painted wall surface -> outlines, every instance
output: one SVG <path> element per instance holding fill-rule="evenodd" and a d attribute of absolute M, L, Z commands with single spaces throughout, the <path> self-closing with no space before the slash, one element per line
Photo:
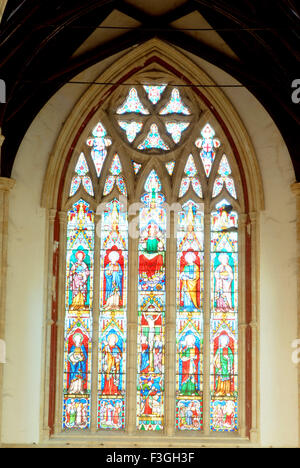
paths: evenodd
<path fill-rule="evenodd" d="M 6 343 L 7 341 L 7 361 L 4 372 L 4 393 L 2 443 L 38 443 L 40 415 L 43 336 L 43 321 L 45 310 L 45 255 L 46 227 L 45 212 L 40 206 L 42 186 L 49 156 L 64 121 L 85 88 L 81 86 L 68 85 L 55 95 L 39 114 L 31 126 L 19 150 L 12 176 L 17 182 L 11 195 L 9 229 Z M 294 180 L 293 170 L 286 147 L 272 120 L 256 100 L 246 90 L 238 88 L 227 89 L 226 93 L 237 110 L 247 129 L 254 145 L 261 169 L 265 193 L 266 209 L 261 215 L 261 230 L 260 245 L 261 253 L 260 276 L 260 368 L 259 372 L 260 386 L 259 404 L 260 408 L 261 442 L 263 446 L 297 446 L 298 435 L 297 367 L 291 360 L 292 349 L 291 345 L 297 329 L 296 250 L 296 205 L 289 186 Z M 233 79 L 215 67 L 203 61 L 198 60 L 199 65 L 219 84 L 234 83 Z M 108 63 L 87 71 L 79 77 L 89 79 L 97 76 Z"/>

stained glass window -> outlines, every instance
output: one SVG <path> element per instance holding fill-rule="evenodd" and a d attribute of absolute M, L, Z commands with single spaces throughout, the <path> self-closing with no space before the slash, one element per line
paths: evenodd
<path fill-rule="evenodd" d="M 78 190 L 81 184 L 81 177 L 77 176 L 74 176 L 71 183 L 70 193 L 70 197 L 74 196 Z"/>
<path fill-rule="evenodd" d="M 231 173 L 231 169 L 227 158 L 225 154 L 222 157 L 219 168 L 218 173 L 220 177 L 216 178 L 213 189 L 213 198 L 214 198 L 220 194 L 223 189 L 224 185 L 225 186 L 227 190 L 233 198 L 237 199 L 234 180 L 230 177 L 229 177 Z"/>
<path fill-rule="evenodd" d="M 189 157 L 186 164 L 185 169 L 185 174 L 189 177 L 191 178 L 197 175 L 197 170 L 195 164 L 194 159 L 192 155 L 189 155 Z"/>
<path fill-rule="evenodd" d="M 111 174 L 115 176 L 119 176 L 122 171 L 122 166 L 118 154 L 114 154 L 116 155 L 114 156 L 110 170 Z"/>
<path fill-rule="evenodd" d="M 92 132 L 92 137 L 87 140 L 87 146 L 92 147 L 91 154 L 95 166 L 96 172 L 98 177 L 100 177 L 103 165 L 107 155 L 107 148 L 112 144 L 112 140 L 107 135 L 105 128 L 100 121 Z"/>
<path fill-rule="evenodd" d="M 165 164 L 167 165 L 165 165 L 168 172 L 170 176 L 172 176 L 174 171 L 175 165 L 176 164 L 175 161 L 171 161 L 167 163 Z"/>
<path fill-rule="evenodd" d="M 100 271 L 100 308 L 99 331 L 99 368 L 98 391 L 98 429 L 117 430 L 125 428 L 125 413 L 126 367 L 127 305 L 127 291 L 128 239 L 128 233 L 127 214 L 119 200 L 115 199 L 108 203 L 102 217 L 101 236 Z"/>
<path fill-rule="evenodd" d="M 204 277 L 204 214 L 201 206 L 191 200 L 184 204 L 178 217 L 177 238 L 177 304 L 176 371 L 176 428 L 181 431 L 200 431 L 203 427 L 203 309 Z"/>
<path fill-rule="evenodd" d="M 134 170 L 134 174 L 135 172 L 136 176 L 139 172 L 142 166 L 142 165 L 133 161 L 132 162 Z"/>
<path fill-rule="evenodd" d="M 143 143 L 141 143 L 138 147 L 138 149 L 142 150 L 149 149 L 157 149 L 168 150 L 170 149 L 168 145 L 164 142 L 161 136 L 160 136 L 158 128 L 156 124 L 152 124 L 150 128 L 150 130 L 146 138 Z"/>
<path fill-rule="evenodd" d="M 158 103 L 161 98 L 161 96 L 164 91 L 166 87 L 166 85 L 158 85 L 154 86 L 154 85 L 151 86 L 145 85 L 144 88 L 147 93 L 148 97 L 148 98 L 154 105 Z"/>
<path fill-rule="evenodd" d="M 186 130 L 189 125 L 189 123 L 181 122 L 179 123 L 170 122 L 166 123 L 166 128 L 168 132 L 169 133 L 170 133 L 175 143 L 179 143 L 179 142 L 181 139 L 182 133 Z"/>
<path fill-rule="evenodd" d="M 117 114 L 122 115 L 120 114 L 133 113 L 138 113 L 142 114 L 147 115 L 149 114 L 149 110 L 145 109 L 139 98 L 137 90 L 133 87 L 129 92 L 129 93 L 123 105 L 117 110 Z"/>
<path fill-rule="evenodd" d="M 143 126 L 143 123 L 139 122 L 133 122 L 119 121 L 118 123 L 123 130 L 125 130 L 128 141 L 131 143 L 134 141 L 137 135 L 141 130 Z"/>
<path fill-rule="evenodd" d="M 85 157 L 83 153 L 81 153 L 78 160 L 75 170 L 77 176 L 73 177 L 71 184 L 70 193 L 69 195 L 72 197 L 76 194 L 81 184 L 82 184 L 84 188 L 89 195 L 94 196 L 94 191 L 92 182 L 91 178 L 87 175 L 89 171 L 89 170 Z"/>
<path fill-rule="evenodd" d="M 179 197 L 181 198 L 186 194 L 190 187 L 191 184 L 193 188 L 193 189 L 198 197 L 202 199 L 202 189 L 200 181 L 195 177 L 198 173 L 192 154 L 190 154 L 185 167 L 185 173 L 187 177 L 183 177 L 180 188 Z"/>
<path fill-rule="evenodd" d="M 77 164 L 75 168 L 75 172 L 80 176 L 85 176 L 88 172 L 89 171 L 87 163 L 83 153 L 81 153 L 78 160 Z"/>
<path fill-rule="evenodd" d="M 171 93 L 171 97 L 170 100 L 166 106 L 160 111 L 160 115 L 177 114 L 190 115 L 191 113 L 187 106 L 183 103 L 179 90 L 176 88 L 174 88 Z"/>
<path fill-rule="evenodd" d="M 152 170 L 145 184 L 145 193 L 141 200 L 144 206 L 140 209 L 139 226 L 139 262 L 138 285 L 138 361 L 137 366 L 138 370 L 137 381 L 137 429 L 143 431 L 161 431 L 164 426 L 164 347 L 165 311 L 166 306 L 165 285 L 166 219 L 166 213 L 163 205 L 165 198 L 161 191 L 161 184 L 156 172 Z"/>
<path fill-rule="evenodd" d="M 200 155 L 204 168 L 207 177 L 209 177 L 211 172 L 212 166 L 214 162 L 216 154 L 215 149 L 219 148 L 221 144 L 218 139 L 214 138 L 215 132 L 211 125 L 207 123 L 201 132 L 201 139 L 197 139 L 195 143 L 197 147 L 201 149 Z"/>
<path fill-rule="evenodd" d="M 82 199 L 74 204 L 73 208 L 68 214 L 67 237 L 66 280 L 65 311 L 64 354 L 64 374 L 63 429 L 86 429 L 90 427 L 91 404 L 91 376 L 92 354 L 92 312 L 93 290 L 94 260 L 94 213 L 89 209 L 89 205 Z"/>
<path fill-rule="evenodd" d="M 116 185 L 119 191 L 122 195 L 127 196 L 127 190 L 125 181 L 122 175 L 120 175 L 122 171 L 122 166 L 118 154 L 115 154 L 111 165 L 110 170 L 111 175 L 108 176 L 105 183 L 103 195 L 105 196 L 111 193 L 115 185 Z"/>
<path fill-rule="evenodd" d="M 185 103 L 185 93 L 180 94 L 179 90 L 173 87 L 168 91 L 168 84 L 152 85 L 143 85 L 143 89 L 134 87 L 128 90 L 127 96 L 122 105 L 118 108 L 113 117 L 120 128 L 125 132 L 128 142 L 132 148 L 145 152 L 162 151 L 168 151 L 178 147 L 183 143 L 183 136 L 187 137 L 189 128 L 191 123 L 191 111 Z M 168 101 L 161 104 L 160 102 L 167 92 Z"/>
<path fill-rule="evenodd" d="M 236 432 L 238 428 L 238 251 L 238 216 L 228 201 L 224 199 L 217 205 L 211 216 L 211 301 L 210 346 L 211 357 L 210 366 L 210 374 L 211 407 L 210 426 L 212 431 L 221 432 Z"/>

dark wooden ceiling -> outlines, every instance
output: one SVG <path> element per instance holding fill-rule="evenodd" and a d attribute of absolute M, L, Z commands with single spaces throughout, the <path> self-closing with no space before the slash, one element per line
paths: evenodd
<path fill-rule="evenodd" d="M 123 0 L 8 0 L 1 24 L 0 37 L 0 78 L 5 80 L 7 88 L 7 103 L 0 105 L 0 126 L 5 137 L 1 157 L 1 177 L 10 177 L 15 157 L 21 142 L 33 119 L 55 92 L 78 73 L 111 55 L 154 37 L 180 47 L 216 65 L 234 77 L 255 95 L 271 116 L 280 130 L 288 148 L 294 165 L 296 180 L 300 182 L 300 144 L 297 136 L 300 131 L 300 105 L 292 102 L 292 82 L 300 77 L 299 55 L 300 45 L 300 0 L 190 0 L 162 15 L 153 17 Z M 115 8 L 142 23 L 138 29 L 125 30 L 121 38 L 110 40 L 106 45 L 73 57 L 74 52 Z M 238 57 L 239 61 L 201 42 L 184 32 L 169 27 L 170 23 L 194 11 L 198 11 L 225 41 Z"/>

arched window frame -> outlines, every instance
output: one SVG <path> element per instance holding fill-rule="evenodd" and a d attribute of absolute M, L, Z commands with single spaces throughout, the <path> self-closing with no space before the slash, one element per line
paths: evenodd
<path fill-rule="evenodd" d="M 210 78 L 182 54 L 154 39 L 132 51 L 101 75 L 99 81 L 122 83 L 140 79 L 134 65 L 139 60 L 141 74 L 146 75 L 156 83 L 158 79 L 168 78 L 169 85 L 181 82 L 190 87 L 187 94 L 193 93 L 197 101 L 206 110 L 193 121 L 200 125 L 210 122 L 222 144 L 222 153 L 218 153 L 212 169 L 212 177 L 216 172 L 223 151 L 229 159 L 240 202 L 232 201 L 239 214 L 239 232 L 241 253 L 239 282 L 240 290 L 246 290 L 242 297 L 239 325 L 240 340 L 239 357 L 242 369 L 240 427 L 239 433 L 228 437 L 229 441 L 235 440 L 256 442 L 259 431 L 258 411 L 257 348 L 258 336 L 257 265 L 257 239 L 258 233 L 257 214 L 263 207 L 263 195 L 259 169 L 249 136 L 235 111 L 220 89 L 216 88 Z M 64 127 L 51 156 L 45 181 L 43 203 L 49 213 L 49 269 L 48 306 L 46 324 L 45 355 L 45 395 L 43 409 L 43 438 L 49 441 L 49 437 L 60 440 L 76 441 L 81 435 L 61 432 L 61 386 L 63 370 L 62 352 L 63 348 L 64 306 L 64 295 L 66 215 L 72 204 L 68 191 L 80 151 L 87 152 L 86 142 L 93 127 L 103 119 L 107 124 L 107 132 L 111 137 L 116 131 L 103 109 L 108 106 L 111 98 L 118 104 L 114 91 L 124 96 L 123 86 L 94 86 L 90 87 L 75 107 Z M 147 176 L 151 168 L 155 167 L 161 178 L 168 203 L 178 202 L 178 193 L 187 153 L 182 154 L 183 160 L 178 160 L 172 177 L 157 161 L 146 163 L 135 177 L 130 158 L 122 157 L 121 144 L 119 154 L 128 186 L 136 182 L 135 198 L 130 192 L 128 203 L 138 202 Z M 206 420 L 204 431 L 191 438 L 191 434 L 175 433 L 175 389 L 169 383 L 165 398 L 169 423 L 164 432 L 162 439 L 182 441 L 188 436 L 193 446 L 206 440 L 216 439 L 216 434 L 211 434 Z M 174 346 L 176 333 L 175 306 L 171 297 L 171 290 L 176 291 L 174 280 L 170 276 L 167 295 L 170 308 L 166 334 L 166 352 L 173 363 L 166 371 L 166 378 L 170 378 L 175 366 Z M 137 333 L 136 310 L 128 306 L 128 354 L 134 354 Z M 147 443 L 147 439 L 141 442 L 135 430 L 135 417 L 132 398 L 131 411 L 127 415 L 127 430 L 122 436 L 127 443 Z M 167 268 L 171 271 L 175 270 L 173 254 L 176 250 L 171 232 L 167 253 Z M 95 213 L 100 200 L 89 196 L 81 186 L 76 196 L 84 198 Z M 205 200 L 206 223 L 206 243 L 208 243 L 208 216 L 217 201 L 222 198 L 222 193 L 213 200 Z M 111 160 L 107 157 L 102 169 L 99 192 L 102 193 Z M 118 445 L 120 434 L 105 434 L 101 432 L 103 443 Z M 132 358 L 127 375 L 128 382 L 135 382 L 136 361 Z M 99 436 L 94 422 L 91 428 L 90 440 L 97 443 Z M 134 305 L 136 289 L 133 282 L 128 294 L 130 303 Z M 205 198 L 205 178 L 196 158 Z M 128 262 L 132 272 L 136 271 L 136 261 L 131 255 Z M 193 87 L 193 82 L 208 84 L 213 86 L 201 89 Z M 97 181 L 93 166 L 88 163 L 93 184 Z M 136 238 L 129 241 L 129 250 L 136 251 Z M 98 324 L 94 319 L 94 332 L 97 342 Z M 195 141 L 200 135 L 196 131 L 188 141 Z M 163 163 L 173 159 L 169 154 L 162 157 Z M 95 252 L 99 251 L 99 240 L 95 236 Z M 110 200 L 116 195 L 114 189 L 105 200 Z M 179 202 L 189 199 L 189 190 Z M 93 370 L 96 374 L 97 359 L 94 359 Z M 95 304 L 99 303 L 96 291 L 94 297 Z M 207 403 L 203 413 L 209 414 Z M 115 103 L 112 108 L 116 110 L 119 106 Z M 171 227 L 174 220 L 171 212 Z"/>

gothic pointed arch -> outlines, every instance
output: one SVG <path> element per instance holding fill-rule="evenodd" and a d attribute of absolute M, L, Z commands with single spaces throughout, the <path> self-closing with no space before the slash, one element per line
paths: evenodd
<path fill-rule="evenodd" d="M 255 373 L 257 362 L 256 337 L 257 309 L 254 280 L 256 269 L 256 231 L 251 222 L 264 205 L 260 172 L 251 141 L 237 113 L 225 95 L 200 68 L 180 52 L 162 41 L 154 39 L 130 51 L 110 66 L 82 96 L 67 119 L 51 155 L 45 179 L 42 202 L 51 216 L 49 267 L 55 279 L 49 288 L 48 315 L 51 324 L 46 345 L 49 350 L 49 371 L 45 381 L 44 413 L 47 418 L 51 437 L 77 437 L 88 428 L 91 440 L 96 441 L 100 430 L 102 439 L 108 444 L 120 437 L 125 442 L 146 444 L 145 432 L 166 438 L 169 433 L 178 443 L 185 432 L 189 432 L 193 443 L 200 444 L 204 437 L 237 436 L 243 440 L 250 439 L 257 429 L 256 382 Z M 134 216 L 130 210 L 133 203 L 139 204 Z M 137 228 L 133 237 L 130 224 L 134 221 Z"/>

